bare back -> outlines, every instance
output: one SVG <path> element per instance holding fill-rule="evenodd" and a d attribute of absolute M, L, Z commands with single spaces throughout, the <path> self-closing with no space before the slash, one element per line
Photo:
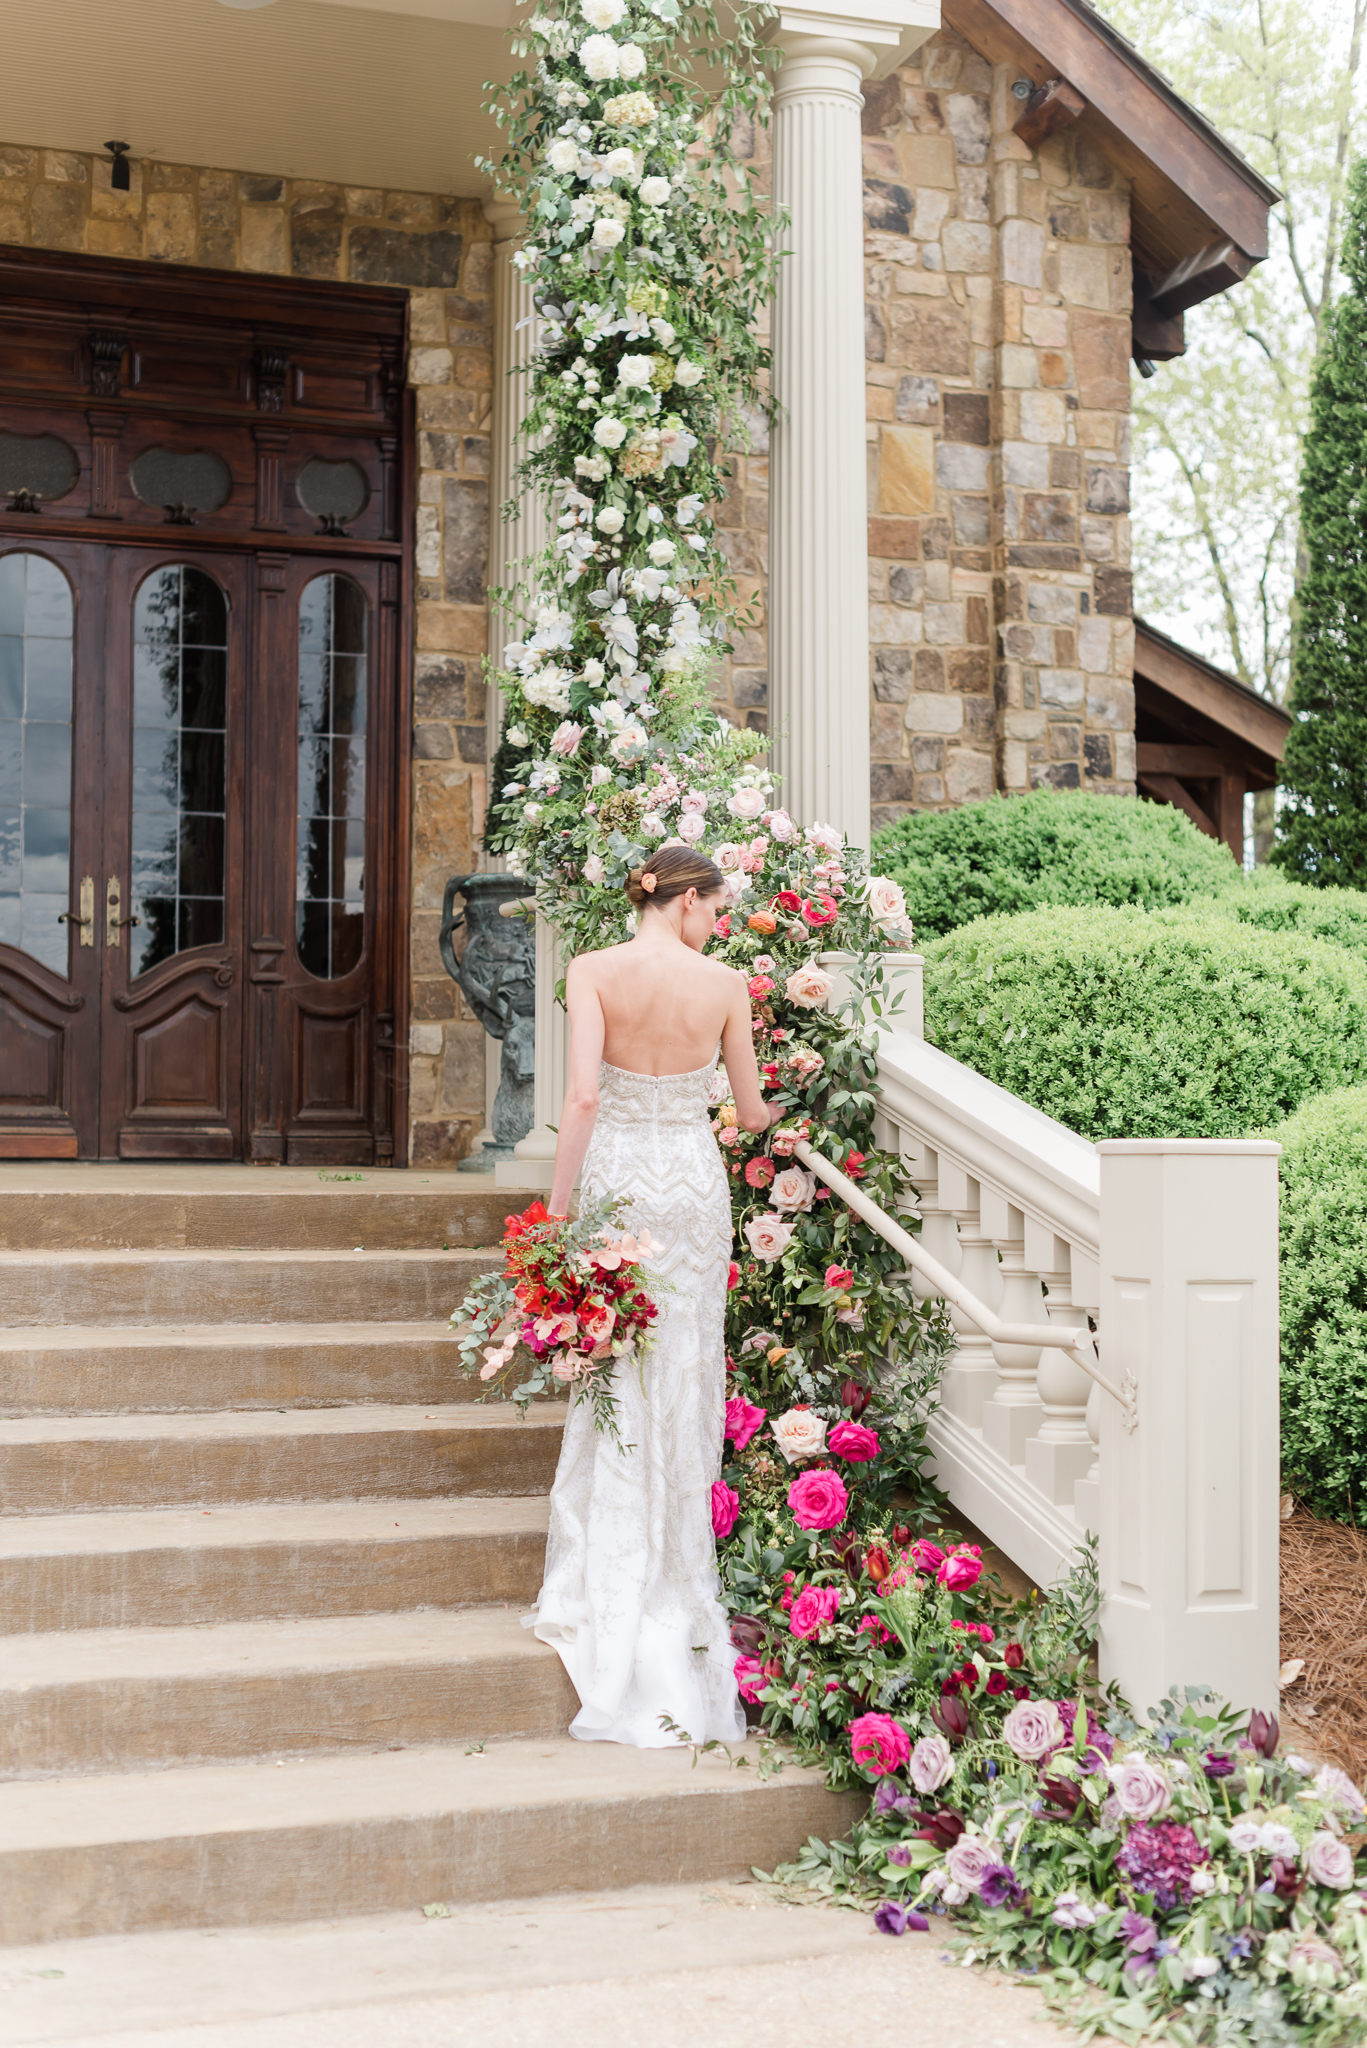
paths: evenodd
<path fill-rule="evenodd" d="M 666 952 L 628 942 L 582 957 L 581 961 L 603 1016 L 602 1056 L 609 1064 L 630 1072 L 659 1076 L 697 1071 L 711 1061 L 744 988 L 738 973 L 676 941 Z"/>

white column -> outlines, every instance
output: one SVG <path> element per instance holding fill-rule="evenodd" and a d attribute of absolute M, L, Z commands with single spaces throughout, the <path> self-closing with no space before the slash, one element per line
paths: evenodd
<path fill-rule="evenodd" d="M 1101 1409 L 1101 1568 L 1104 1599 L 1099 1666 L 1141 1713 L 1175 1683 L 1210 1685 L 1240 1708 L 1275 1711 L 1278 1697 L 1278 1145 L 1265 1141 L 1134 1140 L 1101 1142 L 1101 1364 L 1130 1400 L 1124 1408 L 1107 1397 Z"/>
<path fill-rule="evenodd" d="M 939 27 L 936 0 L 877 0 L 858 12 L 781 4 L 771 36 L 781 52 L 773 116 L 774 196 L 792 214 L 774 305 L 774 391 L 784 410 L 772 434 L 768 614 L 772 750 L 784 804 L 800 821 L 829 821 L 865 847 L 869 840 L 869 670 L 861 116 L 863 79 L 889 70 Z"/>

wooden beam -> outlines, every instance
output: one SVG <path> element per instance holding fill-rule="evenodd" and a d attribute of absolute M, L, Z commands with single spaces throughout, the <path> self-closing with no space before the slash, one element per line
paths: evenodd
<path fill-rule="evenodd" d="M 1225 771 L 1227 763 L 1215 747 L 1139 742 L 1136 747 L 1137 769 L 1142 773 L 1191 777 L 1216 777 Z"/>
<path fill-rule="evenodd" d="M 1244 858 L 1244 811 L 1245 783 L 1240 774 L 1227 768 L 1221 775 L 1214 791 L 1216 803 L 1216 823 L 1219 836 L 1229 848 L 1239 866 L 1242 867 Z"/>
<path fill-rule="evenodd" d="M 1204 833 L 1214 838 L 1220 837 L 1216 824 L 1181 782 L 1170 776 L 1137 774 L 1138 787 L 1148 794 L 1183 811 Z"/>
<path fill-rule="evenodd" d="M 1134 663 L 1136 676 L 1146 678 L 1190 708 L 1241 739 L 1267 760 L 1273 770 L 1281 761 L 1291 720 L 1279 707 L 1259 699 L 1195 659 L 1179 653 L 1137 625 Z"/>
<path fill-rule="evenodd" d="M 1161 278 L 1151 283 L 1149 290 L 1150 302 L 1160 318 L 1173 319 L 1209 297 L 1227 290 L 1247 276 L 1253 261 L 1228 238 L 1212 243 L 1179 262 Z"/>
<path fill-rule="evenodd" d="M 1132 350 L 1135 360 L 1170 361 L 1185 354 L 1184 316 L 1164 317 L 1155 312 L 1150 295 L 1139 267 L 1136 263 L 1133 271 Z"/>
<path fill-rule="evenodd" d="M 1025 110 L 1014 126 L 1014 134 L 1030 148 L 1035 149 L 1046 139 L 1078 118 L 1086 109 L 1086 100 L 1063 78 L 1053 78 L 1041 87 L 1037 87 L 1025 104 Z"/>

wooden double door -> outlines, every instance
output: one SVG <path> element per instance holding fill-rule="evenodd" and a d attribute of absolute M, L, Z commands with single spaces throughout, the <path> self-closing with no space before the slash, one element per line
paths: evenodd
<path fill-rule="evenodd" d="M 372 879 L 386 872 L 394 764 L 384 743 L 394 726 L 395 649 L 393 564 L 186 545 L 194 536 L 171 534 L 158 546 L 0 537 L 0 1156 L 374 1161 L 392 1157 L 392 1011 L 378 966 L 388 949 Z"/>

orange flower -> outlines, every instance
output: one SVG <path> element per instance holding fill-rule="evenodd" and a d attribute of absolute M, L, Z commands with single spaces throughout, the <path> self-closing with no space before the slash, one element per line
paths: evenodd
<path fill-rule="evenodd" d="M 769 935 L 775 932 L 777 928 L 777 919 L 767 912 L 756 912 L 749 917 L 748 924 L 750 929 L 763 935 Z"/>

